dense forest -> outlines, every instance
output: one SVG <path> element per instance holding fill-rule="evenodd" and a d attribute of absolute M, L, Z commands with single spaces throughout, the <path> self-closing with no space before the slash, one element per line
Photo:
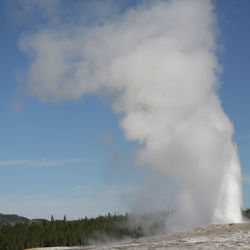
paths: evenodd
<path fill-rule="evenodd" d="M 109 214 L 105 216 L 99 216 L 96 218 L 86 218 L 71 221 L 67 221 L 66 216 L 61 220 L 55 220 L 52 215 L 50 221 L 44 220 L 28 220 L 27 218 L 14 215 L 0 215 L 0 222 L 8 220 L 9 222 L 0 227 L 0 250 L 19 250 L 27 248 L 40 247 L 63 246 L 82 246 L 97 243 L 106 243 L 111 241 L 127 239 L 128 238 L 138 238 L 144 236 L 153 235 L 162 231 L 165 226 L 165 219 L 171 212 L 159 212 L 157 213 L 150 213 L 142 215 L 121 215 L 117 214 L 113 215 Z M 244 216 L 250 219 L 250 209 L 242 210 L 243 216 Z M 16 219 L 16 222 L 12 221 Z"/>
<path fill-rule="evenodd" d="M 124 215 L 113 215 L 109 214 L 105 216 L 99 216 L 96 218 L 86 218 L 67 222 L 66 215 L 63 220 L 54 220 L 53 216 L 51 217 L 51 221 L 41 220 L 23 220 L 22 223 L 19 219 L 16 224 L 12 222 L 4 225 L 0 229 L 0 250 L 18 250 L 27 248 L 38 247 L 65 246 L 82 246 L 97 243 L 103 243 L 116 240 L 120 240 L 128 238 L 137 238 L 146 235 L 152 235 L 156 233 L 164 226 L 164 222 L 161 216 L 166 216 L 169 212 L 161 212 L 159 217 L 152 213 L 134 216 Z M 145 225 L 141 224 L 147 222 Z"/>

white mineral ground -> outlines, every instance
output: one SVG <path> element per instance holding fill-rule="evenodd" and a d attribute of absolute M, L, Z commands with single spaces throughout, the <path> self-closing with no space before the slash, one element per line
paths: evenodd
<path fill-rule="evenodd" d="M 103 245 L 83 247 L 63 247 L 41 248 L 36 248 L 36 250 L 43 249 L 57 250 L 84 249 L 86 250 L 95 249 L 103 250 L 108 249 L 128 249 L 132 250 L 139 249 L 203 249 L 250 249 L 250 223 L 234 223 L 230 224 L 218 224 L 212 225 L 205 227 L 201 227 L 196 230 L 176 233 L 166 236 L 162 236 L 143 238 L 124 243 L 119 243 L 107 245 Z"/>

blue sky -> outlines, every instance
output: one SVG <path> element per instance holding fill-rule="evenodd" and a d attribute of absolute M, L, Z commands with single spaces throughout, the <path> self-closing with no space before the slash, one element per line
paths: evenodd
<path fill-rule="evenodd" d="M 223 67 L 223 71 L 220 77 L 222 84 L 219 92 L 224 110 L 229 116 L 234 125 L 235 131 L 235 139 L 237 143 L 241 162 L 243 177 L 243 184 L 244 204 L 245 208 L 250 206 L 249 196 L 250 188 L 250 184 L 249 180 L 250 170 L 249 166 L 250 160 L 249 153 L 250 147 L 250 136 L 249 138 L 250 123 L 249 119 L 250 115 L 249 105 L 250 99 L 250 87 L 249 83 L 250 77 L 249 69 L 250 57 L 250 51 L 249 47 L 250 41 L 250 32 L 248 28 L 250 21 L 249 13 L 250 9 L 250 4 L 248 0 L 232 1 L 216 1 L 218 22 L 219 25 L 221 42 L 225 50 L 218 56 Z"/>
<path fill-rule="evenodd" d="M 104 214 L 108 212 L 126 212 L 130 207 L 131 200 L 129 195 L 140 191 L 141 184 L 145 181 L 146 172 L 134 166 L 134 149 L 137 145 L 126 141 L 120 128 L 118 118 L 109 107 L 110 100 L 104 97 L 98 99 L 93 96 L 88 96 L 76 101 L 65 102 L 61 104 L 51 103 L 41 103 L 27 95 L 24 87 L 25 77 L 25 70 L 29 65 L 29 60 L 26 54 L 19 50 L 18 43 L 23 34 L 29 32 L 43 24 L 43 17 L 35 17 L 20 18 L 17 9 L 6 1 L 0 1 L 0 112 L 1 116 L 0 131 L 0 213 L 15 213 L 29 217 L 44 217 L 49 218 L 52 213 L 60 219 L 65 213 L 69 218 L 74 218 Z M 250 63 L 250 28 L 250 0 L 217 0 L 215 3 L 219 29 L 219 43 L 222 49 L 218 56 L 223 69 L 219 77 L 222 83 L 219 92 L 224 110 L 234 124 L 235 130 L 235 139 L 237 143 L 242 167 L 243 181 L 244 207 L 250 207 L 250 153 L 250 73 L 249 69 Z M 64 8 L 70 9 L 70 2 Z M 129 6 L 132 1 L 126 1 Z"/>

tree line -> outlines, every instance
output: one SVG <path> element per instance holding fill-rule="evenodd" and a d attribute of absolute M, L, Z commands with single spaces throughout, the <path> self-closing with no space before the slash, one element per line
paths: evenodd
<path fill-rule="evenodd" d="M 127 238 L 137 238 L 156 234 L 163 231 L 166 226 L 165 221 L 166 217 L 170 215 L 174 211 L 162 211 L 162 212 L 131 215 L 109 214 L 105 216 L 99 216 L 96 218 L 85 218 L 68 222 L 65 215 L 63 220 L 55 220 L 52 215 L 50 221 L 39 219 L 20 222 L 20 219 L 25 217 L 17 217 L 19 218 L 16 223 L 11 222 L 0 227 L 0 250 L 19 250 L 27 248 L 65 246 L 84 246 L 95 243 L 106 243 L 110 241 L 126 239 Z M 242 210 L 242 215 L 250 220 L 250 209 Z"/>
<path fill-rule="evenodd" d="M 131 238 L 136 238 L 144 236 L 142 230 L 139 226 L 132 227 L 128 226 L 128 215 L 113 215 L 109 214 L 105 216 L 99 216 L 96 218 L 87 218 L 71 221 L 67 221 L 65 216 L 63 220 L 54 220 L 53 216 L 50 221 L 34 222 L 30 221 L 21 223 L 3 225 L 0 229 L 0 250 L 19 250 L 27 248 L 61 246 L 82 246 L 90 244 L 92 242 L 104 242 L 110 240 L 121 240 L 128 237 Z"/>

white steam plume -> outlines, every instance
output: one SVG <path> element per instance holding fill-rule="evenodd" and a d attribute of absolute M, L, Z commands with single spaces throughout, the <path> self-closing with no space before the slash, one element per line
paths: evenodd
<path fill-rule="evenodd" d="M 142 145 L 138 155 L 138 164 L 150 166 L 175 181 L 180 187 L 180 192 L 176 200 L 177 214 L 181 219 L 181 226 L 187 227 L 220 222 L 241 222 L 241 173 L 236 147 L 232 141 L 233 125 L 223 111 L 217 94 L 218 84 L 217 74 L 220 68 L 216 56 L 216 18 L 211 0 L 171 0 L 169 1 L 150 1 L 129 9 L 120 15 L 105 20 L 100 24 L 85 25 L 81 24 L 64 24 L 45 28 L 20 40 L 20 48 L 32 55 L 33 60 L 28 76 L 28 89 L 31 95 L 36 97 L 41 101 L 52 101 L 59 102 L 78 99 L 87 94 L 97 94 L 103 90 L 115 96 L 113 110 L 121 115 L 120 124 L 125 133 L 126 140 L 137 141 Z"/>

